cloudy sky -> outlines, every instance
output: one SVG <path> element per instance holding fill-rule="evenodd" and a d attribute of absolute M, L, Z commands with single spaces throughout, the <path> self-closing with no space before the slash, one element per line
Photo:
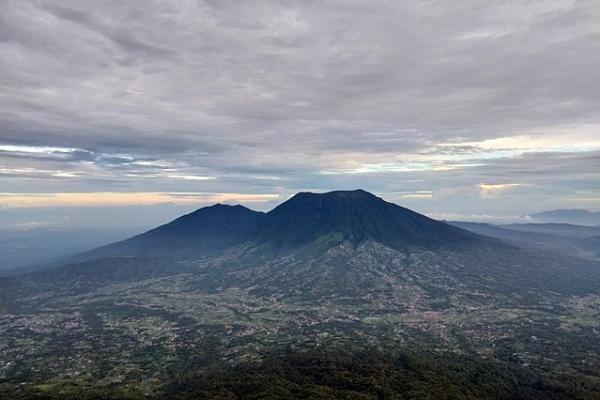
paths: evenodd
<path fill-rule="evenodd" d="M 600 209 L 600 1 L 579 1 L 280 1 L 276 2 L 198 1 L 66 1 L 0 0 L 0 225 L 36 226 L 48 223 L 95 224 L 155 223 L 207 203 L 240 202 L 256 209 L 269 209 L 295 192 L 363 188 L 395 202 L 439 218 L 510 218 L 551 208 Z"/>

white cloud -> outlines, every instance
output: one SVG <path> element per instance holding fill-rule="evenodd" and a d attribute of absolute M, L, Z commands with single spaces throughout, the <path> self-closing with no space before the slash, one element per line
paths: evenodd
<path fill-rule="evenodd" d="M 445 213 L 430 213 L 427 215 L 431 218 L 444 221 L 458 221 L 484 223 L 499 224 L 522 223 L 534 223 L 535 221 L 527 215 L 520 216 L 502 215 L 489 215 L 467 214 Z"/>

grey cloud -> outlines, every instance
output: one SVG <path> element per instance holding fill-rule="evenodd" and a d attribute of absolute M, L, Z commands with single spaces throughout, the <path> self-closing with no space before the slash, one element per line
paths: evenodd
<path fill-rule="evenodd" d="M 93 152 L 79 149 L 71 152 L 53 152 L 54 154 L 65 155 L 70 159 L 72 160 L 81 161 L 91 161 L 95 160 L 95 156 Z"/>
<path fill-rule="evenodd" d="M 590 152 L 519 155 L 500 159 L 469 159 L 493 151 L 462 143 L 522 134 L 544 135 L 582 124 L 600 128 L 600 30 L 600 6 L 597 1 L 471 2 L 364 2 L 338 1 L 319 4 L 303 2 L 155 1 L 89 1 L 5 0 L 0 8 L 0 144 L 41 145 L 82 149 L 65 155 L 27 155 L 0 153 L 3 191 L 97 191 L 131 189 L 146 191 L 224 191 L 292 193 L 297 190 L 363 187 L 433 211 L 448 207 L 480 207 L 479 182 L 517 180 L 541 185 L 529 190 L 531 198 L 547 193 L 541 188 L 553 175 L 560 177 L 559 190 L 552 191 L 557 204 L 571 190 L 600 183 L 593 171 L 599 163 Z M 324 170 L 353 168 L 361 164 L 403 161 L 413 156 L 462 156 L 482 166 L 455 170 L 323 175 Z M 402 193 L 431 189 L 434 199 L 420 202 L 399 197 Z M 173 168 L 181 175 L 214 177 L 209 181 L 174 180 L 164 171 Z M 138 161 L 166 160 L 168 167 Z M 70 172 L 52 177 L 35 171 Z M 526 205 L 521 197 L 513 199 L 515 209 Z M 27 169 L 27 180 L 10 170 Z M 452 188 L 465 188 L 461 195 L 448 195 Z"/>
<path fill-rule="evenodd" d="M 54 4 L 45 4 L 44 8 L 48 10 L 57 17 L 61 18 L 79 25 L 85 29 L 92 30 L 112 41 L 125 52 L 130 53 L 146 55 L 153 57 L 173 57 L 176 53 L 169 48 L 158 46 L 137 36 L 132 30 L 122 26 L 112 26 L 96 19 L 93 14 L 87 13 L 79 9 L 70 8 Z M 134 19 L 140 15 L 134 12 L 128 15 Z"/>

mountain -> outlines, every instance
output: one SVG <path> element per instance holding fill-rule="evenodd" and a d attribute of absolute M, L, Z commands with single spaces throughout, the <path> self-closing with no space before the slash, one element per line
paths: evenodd
<path fill-rule="evenodd" d="M 572 263 L 553 251 L 553 259 L 540 268 L 538 261 L 549 257 L 544 253 L 531 253 L 531 249 L 521 248 L 523 243 L 540 244 L 558 249 L 566 246 L 564 237 L 545 233 L 532 233 L 476 224 L 453 225 L 434 220 L 361 190 L 320 193 L 299 193 L 267 213 L 256 212 L 242 206 L 216 205 L 203 208 L 137 236 L 75 256 L 66 266 L 47 273 L 27 276 L 30 281 L 63 287 L 70 285 L 78 291 L 90 285 L 81 285 L 81 279 L 96 282 L 89 290 L 115 283 L 176 274 L 195 269 L 197 275 L 202 277 L 196 284 L 207 291 L 218 288 L 239 287 L 269 295 L 282 295 L 293 292 L 313 299 L 319 296 L 367 295 L 375 287 L 406 287 L 408 281 L 419 287 L 419 291 L 430 292 L 432 279 L 442 283 L 443 289 L 435 288 L 436 293 L 460 290 L 479 290 L 483 287 L 505 293 L 515 292 L 527 287 L 536 292 L 548 290 L 567 293 L 587 292 L 597 279 L 581 279 L 581 274 L 587 276 L 589 269 L 565 276 L 565 271 Z M 116 271 L 112 282 L 108 270 Z M 143 268 L 146 263 L 152 263 L 153 268 Z M 120 260 L 130 266 L 123 268 Z M 412 279 L 405 275 L 410 270 Z"/>
<path fill-rule="evenodd" d="M 265 214 L 239 206 L 209 206 L 133 238 L 89 252 L 76 262 L 53 269 L 0 280 L 0 373 L 0 397 L 21 398 L 353 398 L 458 398 L 587 399 L 600 391 L 600 333 L 597 316 L 600 303 L 600 263 L 548 249 L 530 248 L 473 233 L 396 205 L 361 190 L 323 193 L 300 193 Z M 506 236 L 532 234 L 494 227 Z"/>
<path fill-rule="evenodd" d="M 530 217 L 537 221 L 545 223 L 563 223 L 579 225 L 597 226 L 600 225 L 600 212 L 594 212 L 583 209 L 558 209 L 556 210 L 546 211 L 538 213 L 530 214 Z"/>
<path fill-rule="evenodd" d="M 253 211 L 240 205 L 232 206 L 219 204 L 203 208 L 140 235 L 78 255 L 71 262 L 118 256 L 146 256 L 178 258 L 200 257 L 218 253 L 228 248 L 244 244 L 264 250 L 289 251 L 312 243 L 326 247 L 345 242 L 355 245 L 370 240 L 398 249 L 410 246 L 426 247 L 437 246 L 455 246 L 484 240 L 469 232 L 432 219 L 384 200 L 362 190 L 322 193 L 300 193 L 267 213 Z"/>

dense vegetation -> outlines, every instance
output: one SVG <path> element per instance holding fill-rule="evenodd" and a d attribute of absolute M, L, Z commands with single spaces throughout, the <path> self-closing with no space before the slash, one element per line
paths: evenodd
<path fill-rule="evenodd" d="M 391 355 L 372 349 L 367 352 L 352 353 L 341 351 L 298 351 L 288 349 L 266 355 L 262 362 L 244 363 L 233 366 L 218 365 L 203 371 L 183 370 L 172 371 L 172 380 L 166 383 L 162 389 L 151 397 L 178 399 L 308 399 L 451 399 L 455 400 L 496 399 L 516 400 L 535 399 L 600 399 L 600 387 L 577 381 L 553 381 L 522 369 L 518 369 L 504 364 L 451 353 L 433 354 L 402 352 L 394 351 Z M 14 399 L 104 399 L 113 398 L 133 399 L 148 397 L 134 388 L 129 390 L 105 388 L 81 391 L 67 384 L 58 386 L 47 386 L 19 391 Z"/>
<path fill-rule="evenodd" d="M 351 354 L 340 352 L 323 353 L 314 351 L 309 353 L 287 352 L 269 356 L 261 364 L 246 364 L 190 379 L 184 379 L 168 389 L 176 398 L 239 399 L 296 399 L 319 398 L 368 399 L 392 399 L 396 398 L 417 399 L 551 399 L 600 398 L 599 387 L 587 387 L 573 382 L 565 383 L 549 381 L 533 374 L 497 363 L 447 353 L 439 355 L 415 354 L 406 353 L 389 355 L 376 351 Z"/>

